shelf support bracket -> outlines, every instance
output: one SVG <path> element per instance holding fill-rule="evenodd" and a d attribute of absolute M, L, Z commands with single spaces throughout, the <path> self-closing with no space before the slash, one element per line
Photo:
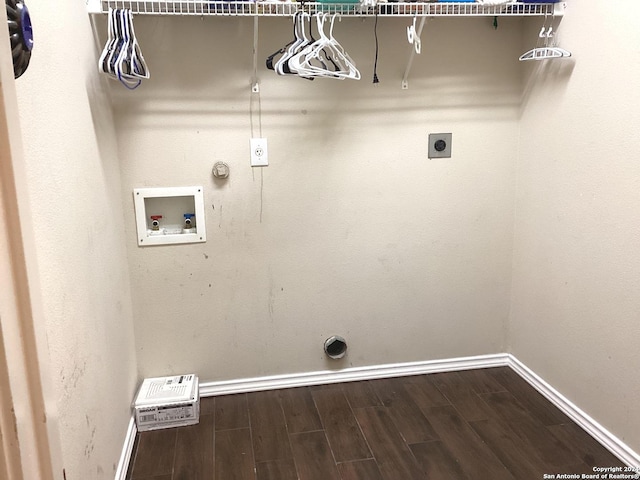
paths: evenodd
<path fill-rule="evenodd" d="M 559 2 L 554 4 L 554 11 L 553 15 L 556 16 L 560 16 L 560 17 L 564 15 L 567 4 L 566 2 Z"/>
<path fill-rule="evenodd" d="M 402 81 L 402 89 L 404 90 L 408 89 L 408 77 L 412 67 L 413 62 L 416 52 L 416 50 L 412 44 L 409 59 L 404 74 Z M 427 16 L 423 16 L 416 31 L 417 38 L 421 37 L 422 32 L 426 21 Z"/>
<path fill-rule="evenodd" d="M 100 0 L 86 0 L 86 4 L 88 12 L 88 13 L 93 14 L 97 14 L 102 13 L 101 3 Z"/>
<path fill-rule="evenodd" d="M 252 84 L 251 89 L 252 93 L 259 93 L 260 91 L 258 78 L 257 74 L 258 56 L 258 25 L 259 17 L 254 15 L 254 32 L 253 55 L 253 73 Z"/>

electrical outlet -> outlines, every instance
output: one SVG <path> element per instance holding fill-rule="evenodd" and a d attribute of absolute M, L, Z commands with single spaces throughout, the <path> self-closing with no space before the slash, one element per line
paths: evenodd
<path fill-rule="evenodd" d="M 436 134 L 429 134 L 428 158 L 451 158 L 452 142 L 452 133 L 438 133 Z"/>
<path fill-rule="evenodd" d="M 268 159 L 267 138 L 250 138 L 251 158 L 251 167 L 259 167 L 268 166 Z"/>

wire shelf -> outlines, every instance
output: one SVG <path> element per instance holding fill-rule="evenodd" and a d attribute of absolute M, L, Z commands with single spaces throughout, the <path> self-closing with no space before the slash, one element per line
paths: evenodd
<path fill-rule="evenodd" d="M 239 1 L 183 0 L 175 1 L 159 0 L 87 0 L 88 13 L 97 14 L 108 13 L 110 8 L 129 9 L 135 14 L 152 15 L 217 16 L 293 16 L 298 10 L 311 13 L 322 12 L 344 16 L 423 16 L 435 17 L 444 16 L 554 16 L 562 15 L 564 5 L 560 3 L 525 3 L 515 2 L 507 4 L 491 6 L 475 3 L 444 3 L 416 2 L 380 3 L 376 6 L 364 6 L 358 3 L 301 2 Z"/>

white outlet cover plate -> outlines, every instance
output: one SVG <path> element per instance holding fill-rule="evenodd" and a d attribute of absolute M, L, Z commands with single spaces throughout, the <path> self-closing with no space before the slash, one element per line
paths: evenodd
<path fill-rule="evenodd" d="M 251 167 L 259 167 L 268 166 L 268 159 L 267 138 L 250 138 L 251 158 Z"/>

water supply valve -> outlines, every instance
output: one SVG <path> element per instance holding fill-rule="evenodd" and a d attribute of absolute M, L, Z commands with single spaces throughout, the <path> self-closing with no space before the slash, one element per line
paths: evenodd
<path fill-rule="evenodd" d="M 195 213 L 186 213 L 182 216 L 184 217 L 184 222 L 183 233 L 196 233 L 195 222 Z"/>
<path fill-rule="evenodd" d="M 158 221 L 164 217 L 161 215 L 154 215 L 150 216 L 151 220 L 152 220 L 151 225 L 153 231 L 159 231 L 160 229 L 160 221 Z"/>
<path fill-rule="evenodd" d="M 148 235 L 154 236 L 163 235 L 164 235 L 164 231 L 165 230 L 160 227 L 160 220 L 164 217 L 161 215 L 152 215 L 151 217 L 150 215 L 151 223 L 151 230 L 148 230 Z"/>

